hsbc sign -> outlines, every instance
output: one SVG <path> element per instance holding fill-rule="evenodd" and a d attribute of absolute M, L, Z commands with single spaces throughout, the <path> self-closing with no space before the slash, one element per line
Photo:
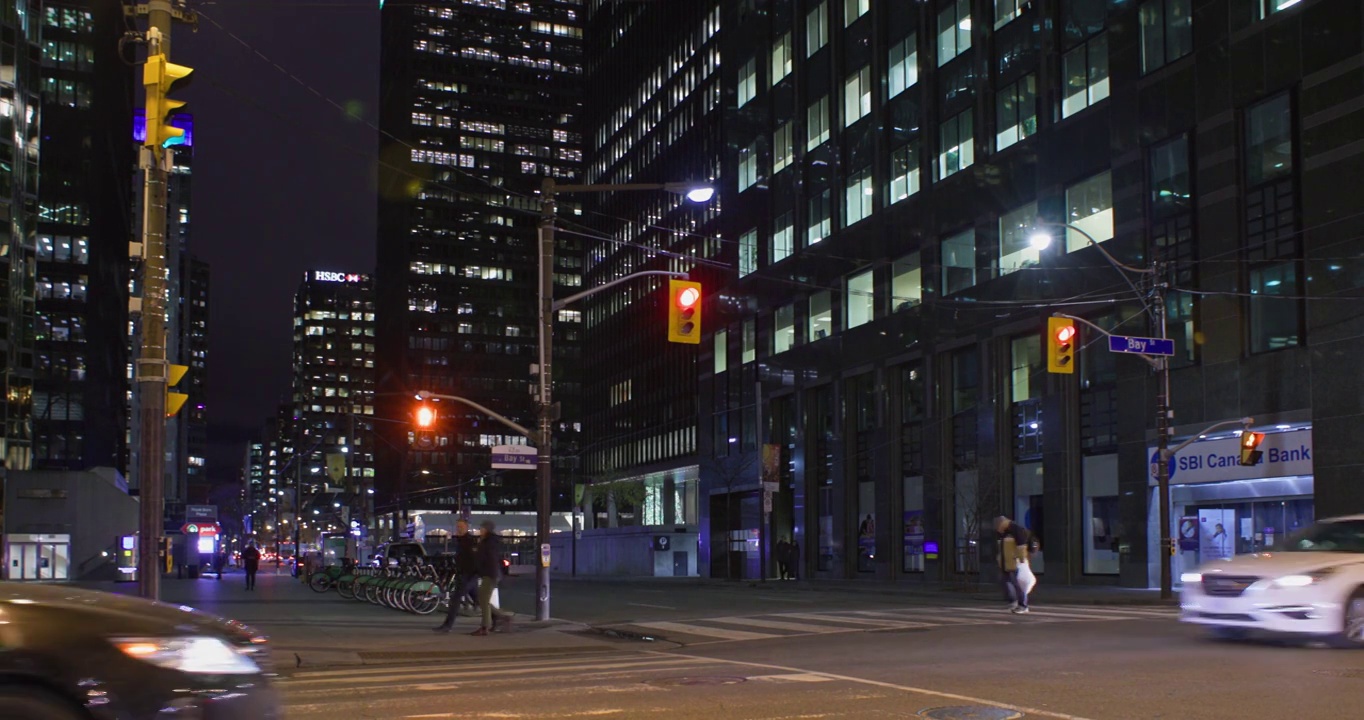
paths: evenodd
<path fill-rule="evenodd" d="M 345 273 L 326 271 L 316 271 L 312 272 L 314 281 L 327 282 L 354 283 L 364 282 L 367 278 L 363 275 L 354 273 Z"/>

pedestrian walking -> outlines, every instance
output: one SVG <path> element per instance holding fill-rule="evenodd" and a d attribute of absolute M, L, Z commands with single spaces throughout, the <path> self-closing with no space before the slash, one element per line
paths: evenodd
<path fill-rule="evenodd" d="M 256 547 L 253 540 L 242 552 L 242 562 L 246 577 L 246 589 L 249 591 L 255 589 L 255 583 L 261 557 L 261 553 Z"/>
<path fill-rule="evenodd" d="M 221 581 L 225 569 L 228 562 L 228 558 L 226 550 L 222 549 L 215 555 L 213 563 L 217 578 L 217 580 Z"/>
<path fill-rule="evenodd" d="M 448 599 L 448 610 L 444 622 L 435 628 L 436 632 L 450 632 L 458 616 L 460 609 L 467 597 L 475 603 L 478 586 L 479 564 L 477 555 L 478 543 L 477 538 L 469 532 L 468 521 L 462 518 L 457 521 L 455 542 L 456 546 L 455 571 L 453 586 Z"/>
<path fill-rule="evenodd" d="M 1027 595 L 1019 578 L 1018 570 L 1021 564 L 1026 564 L 1028 560 L 1029 544 L 1029 531 L 1006 516 L 998 516 L 994 522 L 999 545 L 998 554 L 1002 588 L 1010 605 L 1011 613 L 1022 614 L 1029 612 Z"/>
<path fill-rule="evenodd" d="M 784 580 L 790 580 L 791 542 L 787 536 L 783 536 L 778 542 L 775 549 L 779 575 L 779 579 Z"/>
<path fill-rule="evenodd" d="M 479 629 L 470 634 L 477 636 L 489 635 L 490 630 L 499 629 L 494 623 L 494 618 L 501 621 L 501 631 L 511 630 L 512 613 L 493 606 L 492 597 L 504 572 L 501 549 L 501 539 L 495 532 L 495 523 L 486 519 L 482 524 L 482 534 L 477 545 L 478 572 L 480 577 L 479 586 L 479 602 L 482 608 L 482 623 Z"/>

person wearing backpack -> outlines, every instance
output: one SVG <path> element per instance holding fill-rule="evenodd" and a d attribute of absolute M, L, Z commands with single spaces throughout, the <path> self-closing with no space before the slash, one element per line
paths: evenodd
<path fill-rule="evenodd" d="M 1029 556 L 1030 542 L 1030 534 L 1028 530 L 1005 516 L 999 516 L 994 521 L 998 542 L 998 554 L 1002 588 L 1010 605 L 1011 612 L 1018 614 L 1025 614 L 1029 612 L 1027 595 L 1019 578 L 1020 563 L 1026 564 Z"/>

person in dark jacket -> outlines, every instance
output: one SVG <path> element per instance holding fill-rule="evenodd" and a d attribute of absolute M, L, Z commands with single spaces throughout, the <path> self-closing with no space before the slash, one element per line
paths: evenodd
<path fill-rule="evenodd" d="M 456 549 L 454 586 L 449 596 L 449 607 L 444 622 L 435 628 L 435 632 L 449 632 L 458 616 L 460 607 L 467 596 L 476 601 L 478 578 L 477 538 L 470 533 L 467 520 L 459 519 L 456 526 Z"/>
<path fill-rule="evenodd" d="M 259 567 L 261 555 L 254 542 L 251 542 L 242 552 L 242 562 L 246 577 L 246 590 L 254 590 L 256 577 Z"/>
<path fill-rule="evenodd" d="M 510 629 L 512 614 L 493 605 L 492 597 L 504 572 L 502 561 L 501 539 L 495 532 L 495 524 L 490 520 L 485 520 L 482 524 L 482 534 L 477 546 L 478 573 L 480 577 L 479 588 L 479 601 L 482 608 L 482 625 L 472 635 L 481 636 L 489 634 L 490 630 L 499 629 L 494 624 L 494 617 L 501 622 L 501 630 L 506 631 Z"/>
<path fill-rule="evenodd" d="M 997 533 L 999 566 L 1004 593 L 1010 602 L 1010 610 L 1016 614 L 1023 614 L 1029 612 L 1027 595 L 1024 591 L 1018 577 L 1018 568 L 1020 563 L 1026 563 L 1028 559 L 1030 533 L 1027 529 L 1004 516 L 998 516 L 994 523 Z"/>

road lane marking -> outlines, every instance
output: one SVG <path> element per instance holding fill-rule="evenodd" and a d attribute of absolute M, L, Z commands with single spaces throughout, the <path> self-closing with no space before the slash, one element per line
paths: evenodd
<path fill-rule="evenodd" d="M 853 683 L 902 691 L 946 699 L 996 707 L 1055 720 L 1094 720 L 1087 717 L 1051 711 L 976 697 L 869 679 L 792 667 L 772 664 L 716 658 L 707 658 L 714 662 L 732 665 L 777 670 L 794 674 L 810 674 Z M 670 654 L 648 650 L 640 652 L 665 656 Z"/>
<path fill-rule="evenodd" d="M 927 620 L 923 625 L 984 625 L 993 624 L 1000 625 L 1009 623 L 1003 620 L 994 620 L 976 617 L 966 617 L 938 612 L 931 613 L 908 609 L 890 611 L 852 611 L 858 615 L 873 616 L 880 616 L 890 618 L 901 618 L 910 617 Z"/>
<path fill-rule="evenodd" d="M 285 679 L 290 682 L 315 677 L 351 677 L 362 680 L 364 676 L 392 674 L 398 667 L 404 670 L 421 672 L 438 671 L 455 671 L 466 668 L 477 669 L 542 667 L 548 669 L 559 667 L 578 667 L 583 658 L 579 656 L 552 658 L 521 658 L 481 661 L 476 658 L 448 662 L 387 664 L 361 667 L 306 671 L 291 673 Z M 638 657 L 632 653 L 612 653 L 608 655 L 591 655 L 593 661 L 618 662 Z"/>
<path fill-rule="evenodd" d="M 706 622 L 713 622 L 792 631 L 810 634 L 826 634 L 847 629 L 824 625 L 768 620 L 760 618 L 742 617 L 733 617 L 705 618 Z"/>
<path fill-rule="evenodd" d="M 675 632 L 706 637 L 712 637 L 727 640 L 756 640 L 783 637 L 782 635 L 713 628 L 675 622 L 661 622 L 632 623 L 633 625 L 650 629 Z"/>
<path fill-rule="evenodd" d="M 774 617 L 792 618 L 806 620 L 813 620 L 883 628 L 902 627 L 907 624 L 901 621 L 883 620 L 868 618 L 853 618 L 840 615 L 812 613 L 780 613 Z"/>
<path fill-rule="evenodd" d="M 460 671 L 441 671 L 411 672 L 410 668 L 391 668 L 388 675 L 317 677 L 285 682 L 281 686 L 292 689 L 303 690 L 311 686 L 322 686 L 340 684 L 350 684 L 356 689 L 373 684 L 381 684 L 380 688 L 395 687 L 389 683 L 401 683 L 405 688 L 425 683 L 415 681 L 464 679 L 491 676 L 522 675 L 567 669 L 585 671 L 618 670 L 622 669 L 639 670 L 665 669 L 674 666 L 688 666 L 705 664 L 707 660 L 688 656 L 673 656 L 671 661 L 646 660 L 642 658 L 626 662 L 608 663 L 593 663 L 552 667 L 537 667 L 525 668 L 509 667 Z"/>
<path fill-rule="evenodd" d="M 676 610 L 676 607 L 659 605 L 642 603 L 627 603 L 627 605 L 639 607 L 643 607 L 660 609 L 671 610 Z"/>

